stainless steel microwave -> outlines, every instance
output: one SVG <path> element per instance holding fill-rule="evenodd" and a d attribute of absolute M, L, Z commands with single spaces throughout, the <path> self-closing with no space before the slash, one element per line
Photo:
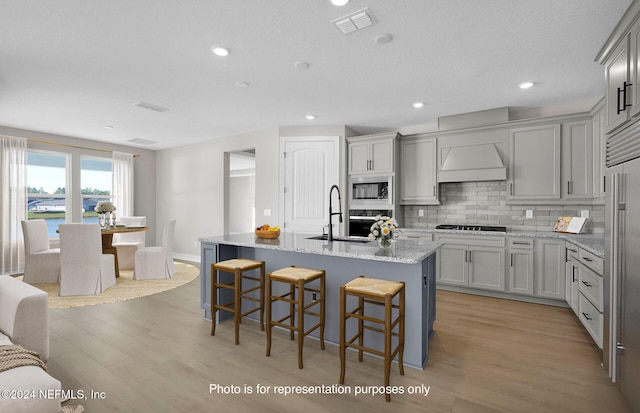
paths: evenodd
<path fill-rule="evenodd" d="M 383 177 L 351 177 L 349 183 L 350 208 L 356 207 L 379 206 L 389 205 L 393 204 L 393 176 L 385 176 Z"/>

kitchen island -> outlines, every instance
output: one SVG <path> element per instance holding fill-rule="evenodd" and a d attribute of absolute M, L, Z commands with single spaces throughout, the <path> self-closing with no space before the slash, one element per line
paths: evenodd
<path fill-rule="evenodd" d="M 436 316 L 435 295 L 435 253 L 442 243 L 411 240 L 396 240 L 390 248 L 380 248 L 376 242 L 353 242 L 342 240 L 332 241 L 309 239 L 310 234 L 291 233 L 283 232 L 278 239 L 259 239 L 253 233 L 206 237 L 201 238 L 201 307 L 207 320 L 211 319 L 210 302 L 211 263 L 239 257 L 249 259 L 265 261 L 267 273 L 292 265 L 326 270 L 326 303 L 325 342 L 337 344 L 339 340 L 339 287 L 360 275 L 394 281 L 404 281 L 406 298 L 404 363 L 408 366 L 423 369 L 428 359 L 428 341 L 434 332 L 433 325 Z M 365 335 L 365 342 L 375 348 L 383 349 L 382 335 L 367 331 Z M 288 306 L 273 304 L 273 319 L 281 318 L 288 310 Z M 365 311 L 380 317 L 382 309 L 369 305 Z M 230 318 L 231 313 L 218 311 L 218 323 Z M 358 327 L 347 323 L 347 336 Z M 285 287 L 274 283 L 274 293 L 282 293 L 276 287 Z M 220 297 L 223 303 L 231 301 L 231 297 Z M 252 302 L 246 302 L 247 310 L 251 308 Z M 250 316 L 257 320 L 258 314 L 254 313 Z M 349 301 L 348 308 L 355 304 Z M 318 336 L 316 331 L 310 336 Z"/>

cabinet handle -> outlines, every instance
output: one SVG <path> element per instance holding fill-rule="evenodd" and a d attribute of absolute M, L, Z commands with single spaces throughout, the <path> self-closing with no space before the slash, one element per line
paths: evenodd
<path fill-rule="evenodd" d="M 511 197 L 513 194 L 513 184 L 511 181 L 510 186 L 510 190 L 509 190 Z"/>
<path fill-rule="evenodd" d="M 625 111 L 627 107 L 633 106 L 631 104 L 627 104 L 627 87 L 633 85 L 630 83 L 624 82 L 623 87 L 623 105 L 622 110 Z"/>
<path fill-rule="evenodd" d="M 587 257 L 583 257 L 584 260 L 588 262 L 592 262 L 593 261 L 592 259 Z"/>
<path fill-rule="evenodd" d="M 572 265 L 572 282 L 576 282 L 576 277 L 575 273 L 576 267 Z"/>
<path fill-rule="evenodd" d="M 590 288 L 591 287 L 593 286 L 587 282 L 583 281 L 582 282 L 585 286 Z"/>
<path fill-rule="evenodd" d="M 433 189 L 433 195 L 435 198 L 436 194 L 436 187 L 434 184 Z"/>
<path fill-rule="evenodd" d="M 513 241 L 512 244 L 517 245 L 531 245 L 527 242 L 525 242 Z"/>
<path fill-rule="evenodd" d="M 513 267 L 513 253 L 511 253 L 510 256 L 510 266 Z"/>
<path fill-rule="evenodd" d="M 626 109 L 621 108 L 620 103 L 620 98 L 622 91 L 622 89 L 621 88 L 617 88 L 617 114 L 619 114 Z M 626 85 L 626 82 L 625 83 Z"/>
<path fill-rule="evenodd" d="M 588 320 L 591 321 L 592 319 L 587 313 L 583 312 L 582 311 L 582 315 Z"/>
<path fill-rule="evenodd" d="M 571 194 L 571 181 L 567 181 L 567 194 Z"/>

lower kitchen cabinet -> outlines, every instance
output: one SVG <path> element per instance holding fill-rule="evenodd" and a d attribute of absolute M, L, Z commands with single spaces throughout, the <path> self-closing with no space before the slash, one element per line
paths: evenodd
<path fill-rule="evenodd" d="M 436 234 L 434 239 L 445 243 L 438 252 L 436 261 L 437 269 L 437 282 L 441 284 L 491 290 L 504 291 L 505 287 L 504 263 L 505 257 L 504 238 L 498 237 L 459 237 L 447 234 Z"/>
<path fill-rule="evenodd" d="M 509 274 L 507 292 L 526 295 L 533 295 L 534 291 L 534 260 L 533 239 L 508 239 L 509 253 L 508 262 Z"/>
<path fill-rule="evenodd" d="M 537 289 L 534 295 L 540 297 L 564 300 L 565 296 L 566 269 L 565 262 L 565 242 L 552 239 L 535 239 L 535 250 L 537 258 Z"/>
<path fill-rule="evenodd" d="M 579 306 L 578 302 L 579 286 L 578 288 L 579 280 L 579 270 L 578 251 L 578 247 L 572 245 L 567 243 L 566 253 L 567 258 L 566 265 L 565 300 L 577 316 L 578 314 Z"/>

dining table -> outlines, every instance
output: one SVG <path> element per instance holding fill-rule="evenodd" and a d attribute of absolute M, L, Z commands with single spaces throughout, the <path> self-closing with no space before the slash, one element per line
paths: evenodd
<path fill-rule="evenodd" d="M 101 229 L 102 241 L 102 254 L 110 254 L 114 255 L 114 261 L 116 278 L 120 277 L 119 276 L 119 267 L 117 253 L 117 248 L 112 245 L 113 241 L 113 235 L 119 233 L 123 233 L 145 231 L 149 230 L 147 226 L 112 226 L 110 227 Z"/>

